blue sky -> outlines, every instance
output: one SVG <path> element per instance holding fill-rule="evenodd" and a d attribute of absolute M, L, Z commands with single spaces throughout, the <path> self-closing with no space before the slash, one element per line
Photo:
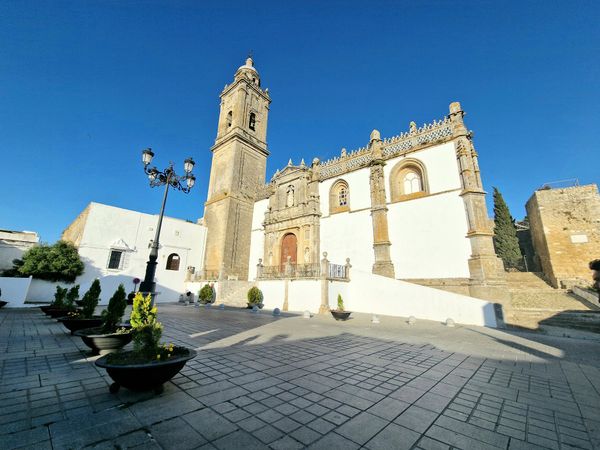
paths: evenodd
<path fill-rule="evenodd" d="M 264 87 L 269 87 L 272 99 L 268 135 L 268 178 L 291 157 L 295 161 L 337 156 L 342 146 L 350 150 L 365 145 L 374 127 L 386 138 L 407 129 L 411 119 L 419 124 L 444 117 L 452 100 L 462 102 L 468 127 L 474 131 L 485 188 L 499 187 L 516 218 L 524 217 L 524 204 L 535 189 L 549 181 L 577 178 L 581 184 L 598 183 L 598 127 L 600 123 L 600 7 L 593 1 L 388 1 L 240 2 L 168 1 L 0 1 L 0 162 L 3 170 L 4 190 L 0 204 L 0 228 L 38 231 L 43 241 L 52 242 L 91 200 L 155 214 L 160 209 L 161 191 L 149 187 L 139 158 L 142 148 L 153 147 L 159 167 L 171 160 L 180 166 L 189 154 L 196 160 L 197 184 L 191 194 L 171 194 L 166 214 L 192 220 L 202 217 L 219 108 L 219 93 L 251 50 Z"/>

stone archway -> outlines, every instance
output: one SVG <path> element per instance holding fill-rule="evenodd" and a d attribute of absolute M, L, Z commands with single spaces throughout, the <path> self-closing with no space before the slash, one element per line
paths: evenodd
<path fill-rule="evenodd" d="M 296 264 L 297 258 L 297 238 L 295 234 L 291 233 L 288 233 L 284 235 L 281 243 L 280 266 L 281 271 L 284 271 L 288 256 L 289 256 L 292 264 Z"/>

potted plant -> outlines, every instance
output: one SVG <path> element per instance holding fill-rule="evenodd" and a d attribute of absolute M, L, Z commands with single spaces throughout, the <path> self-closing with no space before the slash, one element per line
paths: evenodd
<path fill-rule="evenodd" d="M 69 291 L 69 290 L 56 285 L 56 291 L 54 295 L 54 300 L 51 304 L 46 306 L 42 306 L 41 309 L 45 314 L 53 318 L 61 317 L 66 315 L 74 309 L 68 308 L 66 302 L 66 297 Z M 76 286 L 78 291 L 79 287 Z"/>
<path fill-rule="evenodd" d="M 101 291 L 100 283 L 98 279 L 95 279 L 88 291 L 84 295 L 82 299 L 82 309 L 68 313 L 67 317 L 62 317 L 58 319 L 66 328 L 70 330 L 72 335 L 76 330 L 101 326 L 103 322 L 102 317 L 93 315 L 95 309 L 98 304 Z"/>
<path fill-rule="evenodd" d="M 213 288 L 213 287 L 208 284 L 206 284 L 199 290 L 198 295 L 199 303 L 206 305 L 207 304 L 213 303 L 215 299 L 215 292 Z"/>
<path fill-rule="evenodd" d="M 250 288 L 247 294 L 247 309 L 253 309 L 254 305 L 261 309 L 263 308 L 263 299 L 264 299 L 262 291 L 258 287 L 254 286 Z"/>
<path fill-rule="evenodd" d="M 330 311 L 335 320 L 340 320 L 344 321 L 348 319 L 351 314 L 351 312 L 345 311 L 344 306 L 343 299 L 341 295 L 342 294 L 338 294 L 337 301 L 337 308 L 336 310 L 332 310 Z"/>
<path fill-rule="evenodd" d="M 103 322 L 100 327 L 88 328 L 75 331 L 73 335 L 81 337 L 84 343 L 91 348 L 94 354 L 105 354 L 117 351 L 129 343 L 132 339 L 131 326 L 121 326 L 120 322 L 127 306 L 126 293 L 123 284 L 120 284 L 114 294 L 109 301 L 108 307 L 102 311 L 101 315 Z"/>
<path fill-rule="evenodd" d="M 116 393 L 122 386 L 135 391 L 153 390 L 157 393 L 161 393 L 163 389 L 163 384 L 168 381 L 182 369 L 188 360 L 193 358 L 198 354 L 195 350 L 170 344 L 159 344 L 162 333 L 162 324 L 156 320 L 157 308 L 151 304 L 151 296 L 143 297 L 142 293 L 137 293 L 135 298 L 130 320 L 132 328 L 134 351 L 121 351 L 100 357 L 94 364 L 105 369 L 114 382 L 110 387 L 110 393 Z"/>

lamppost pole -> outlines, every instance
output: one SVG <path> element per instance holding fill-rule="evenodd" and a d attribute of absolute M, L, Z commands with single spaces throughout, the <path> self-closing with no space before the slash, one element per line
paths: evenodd
<path fill-rule="evenodd" d="M 155 234 L 148 260 L 144 279 L 140 285 L 139 292 L 150 295 L 154 304 L 155 290 L 156 284 L 154 280 L 156 272 L 160 235 L 169 188 L 172 187 L 185 193 L 189 193 L 195 182 L 195 176 L 191 173 L 195 164 L 192 158 L 189 158 L 184 161 L 185 176 L 177 176 L 171 162 L 168 168 L 161 172 L 156 167 L 148 168 L 154 155 L 150 148 L 142 152 L 143 157 L 144 169 L 149 178 L 151 187 L 156 187 L 165 185 L 165 190 Z M 186 187 L 181 183 L 185 181 Z"/>

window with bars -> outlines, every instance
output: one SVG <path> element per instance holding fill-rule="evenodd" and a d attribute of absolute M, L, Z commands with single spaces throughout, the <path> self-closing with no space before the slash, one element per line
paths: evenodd
<path fill-rule="evenodd" d="M 121 267 L 123 252 L 118 250 L 111 250 L 109 255 L 108 268 L 109 269 L 120 269 Z"/>

